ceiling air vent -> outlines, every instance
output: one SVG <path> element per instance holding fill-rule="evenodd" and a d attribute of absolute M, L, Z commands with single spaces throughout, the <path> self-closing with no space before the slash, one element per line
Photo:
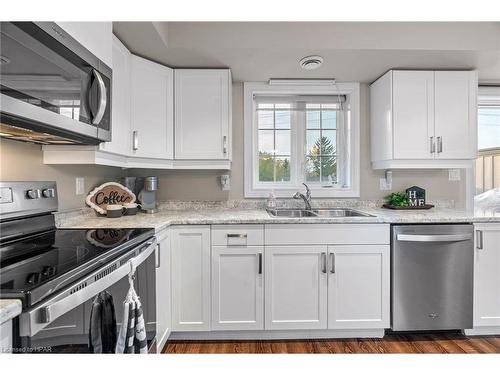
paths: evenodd
<path fill-rule="evenodd" d="M 322 57 L 317 55 L 313 55 L 311 56 L 307 56 L 303 58 L 299 61 L 300 67 L 306 70 L 313 70 L 318 68 L 322 65 L 323 61 Z"/>

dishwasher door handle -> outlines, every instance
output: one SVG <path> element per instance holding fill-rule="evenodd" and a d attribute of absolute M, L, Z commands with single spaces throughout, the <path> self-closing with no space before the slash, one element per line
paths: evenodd
<path fill-rule="evenodd" d="M 454 234 L 432 235 L 426 235 L 404 234 L 397 234 L 397 241 L 418 242 L 456 242 L 472 240 L 472 234 L 465 233 L 463 234 Z"/>

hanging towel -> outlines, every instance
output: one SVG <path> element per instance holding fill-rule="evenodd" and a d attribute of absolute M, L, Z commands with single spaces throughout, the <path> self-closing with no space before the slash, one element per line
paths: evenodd
<path fill-rule="evenodd" d="M 121 329 L 120 330 L 116 346 L 116 353 L 125 353 L 132 354 L 134 353 L 147 354 L 147 342 L 146 331 L 143 313 L 142 305 L 133 285 L 133 276 L 129 276 L 130 289 L 124 302 L 124 312 Z"/>
<path fill-rule="evenodd" d="M 107 291 L 103 291 L 97 295 L 92 304 L 89 331 L 89 349 L 91 353 L 113 353 L 115 348 L 117 339 L 115 310 L 112 296 Z"/>

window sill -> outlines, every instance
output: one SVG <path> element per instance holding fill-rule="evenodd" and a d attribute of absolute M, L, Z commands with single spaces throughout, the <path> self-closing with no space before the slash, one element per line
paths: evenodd
<path fill-rule="evenodd" d="M 353 188 L 345 189 L 347 188 L 316 188 L 309 186 L 313 198 L 359 198 L 360 194 L 359 189 Z M 267 198 L 272 191 L 277 198 L 290 198 L 298 191 L 304 190 L 303 185 L 302 187 L 281 189 L 268 187 L 262 188 L 245 189 L 245 198 Z"/>

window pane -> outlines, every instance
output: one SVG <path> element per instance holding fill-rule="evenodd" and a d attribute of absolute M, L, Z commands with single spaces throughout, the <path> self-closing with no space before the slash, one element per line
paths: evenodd
<path fill-rule="evenodd" d="M 274 153 L 274 131 L 272 130 L 259 130 L 258 132 L 259 138 L 258 142 L 259 148 L 259 153 L 263 153 L 272 154 Z"/>
<path fill-rule="evenodd" d="M 290 149 L 291 141 L 291 131 L 289 130 L 276 130 L 275 133 L 275 141 L 276 147 L 275 151 L 277 155 L 282 155 L 286 156 L 291 154 L 291 147 Z"/>
<path fill-rule="evenodd" d="M 321 161 L 319 157 L 307 157 L 306 164 L 306 181 L 309 182 L 319 182 L 320 180 L 321 166 Z"/>
<path fill-rule="evenodd" d="M 307 146 L 306 144 L 307 149 L 306 154 L 309 155 L 319 155 L 320 135 L 320 130 L 306 130 Z"/>
<path fill-rule="evenodd" d="M 258 128 L 261 129 L 266 129 L 270 128 L 272 129 L 274 125 L 274 111 L 267 111 L 259 110 L 258 112 L 257 110 L 258 118 Z"/>
<path fill-rule="evenodd" d="M 322 128 L 325 129 L 336 129 L 336 111 L 327 110 L 323 110 L 322 113 Z"/>
<path fill-rule="evenodd" d="M 275 115 L 275 127 L 278 129 L 290 129 L 291 127 L 291 114 L 289 110 L 285 111 L 282 111 L 276 110 Z"/>
<path fill-rule="evenodd" d="M 322 157 L 321 160 L 321 181 L 324 183 L 328 183 L 331 181 L 332 183 L 336 183 L 337 177 L 337 170 L 336 157 L 330 156 L 326 156 L 328 157 Z"/>
<path fill-rule="evenodd" d="M 285 182 L 290 181 L 290 158 L 277 157 L 275 160 L 276 182 Z"/>
<path fill-rule="evenodd" d="M 493 106 L 491 107 L 479 107 L 478 112 L 478 150 L 486 149 L 495 148 L 500 148 L 500 107 Z"/>
<path fill-rule="evenodd" d="M 321 124 L 320 123 L 320 111 L 315 111 L 307 110 L 306 113 L 306 128 L 309 129 L 319 129 Z"/>
<path fill-rule="evenodd" d="M 270 182 L 274 181 L 274 157 L 273 157 L 269 155 L 264 155 L 260 154 L 259 159 L 259 181 L 262 182 Z"/>
<path fill-rule="evenodd" d="M 336 130 L 323 130 L 322 133 L 322 145 L 321 154 L 324 155 L 334 155 L 336 152 Z"/>

